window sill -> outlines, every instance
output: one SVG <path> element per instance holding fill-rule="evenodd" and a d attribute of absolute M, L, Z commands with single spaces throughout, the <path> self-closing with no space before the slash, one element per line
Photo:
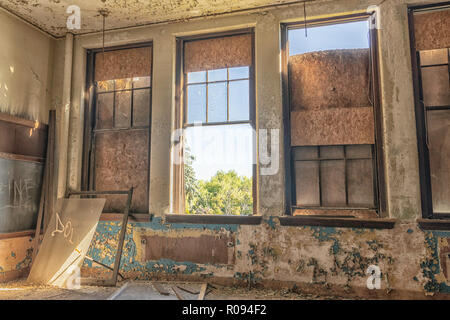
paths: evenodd
<path fill-rule="evenodd" d="M 450 219 L 417 219 L 417 222 L 419 226 L 422 230 L 450 230 Z"/>
<path fill-rule="evenodd" d="M 234 216 L 212 215 L 197 215 L 175 214 L 168 214 L 164 216 L 167 223 L 183 223 L 206 224 L 228 224 L 251 225 L 257 225 L 261 223 L 262 217 L 260 216 Z"/>
<path fill-rule="evenodd" d="M 136 213 L 134 214 L 130 213 L 128 217 L 128 222 L 149 222 L 152 220 L 153 214 L 143 213 Z M 123 217 L 123 213 L 102 213 L 100 217 L 100 221 L 122 221 Z"/>
<path fill-rule="evenodd" d="M 374 219 L 343 218 L 330 217 L 298 216 L 287 216 L 285 217 L 279 217 L 280 223 L 283 226 L 313 226 L 336 227 L 363 228 L 384 229 L 390 229 L 394 228 L 397 219 L 384 219 L 380 218 Z"/>

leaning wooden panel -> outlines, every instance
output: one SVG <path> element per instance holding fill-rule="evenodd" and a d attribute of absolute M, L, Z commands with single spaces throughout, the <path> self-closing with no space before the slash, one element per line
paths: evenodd
<path fill-rule="evenodd" d="M 138 77 L 148 76 L 151 75 L 152 57 L 152 52 L 151 47 L 141 47 L 143 48 L 138 48 L 118 50 L 97 53 L 95 60 L 95 81 L 100 81 Z"/>
<path fill-rule="evenodd" d="M 304 110 L 312 110 L 328 108 L 363 107 L 371 105 L 369 98 L 370 94 L 369 83 L 369 49 L 346 49 L 344 50 L 333 50 L 314 52 L 296 55 L 289 58 L 289 77 L 290 105 L 291 111 Z"/>
<path fill-rule="evenodd" d="M 295 111 L 291 112 L 291 145 L 294 146 L 335 145 L 366 144 L 375 144 L 373 107 L 361 107 L 359 108 L 337 108 L 306 111 Z"/>
<path fill-rule="evenodd" d="M 252 65 L 252 38 L 251 34 L 243 34 L 245 35 L 228 36 L 224 37 L 201 40 L 190 41 L 185 43 L 185 49 L 184 53 L 185 63 L 184 68 L 186 73 L 207 70 L 219 69 L 229 67 L 249 66 Z"/>
<path fill-rule="evenodd" d="M 414 14 L 414 31 L 416 50 L 425 50 L 445 48 L 450 47 L 450 9 L 445 9 L 447 10 Z"/>
<path fill-rule="evenodd" d="M 105 199 L 58 199 L 54 213 L 51 218 L 35 261 L 32 266 L 27 282 L 55 285 L 62 287 L 67 287 L 74 271 L 73 267 L 80 268 L 87 252 L 98 223 L 103 208 L 105 203 Z"/>

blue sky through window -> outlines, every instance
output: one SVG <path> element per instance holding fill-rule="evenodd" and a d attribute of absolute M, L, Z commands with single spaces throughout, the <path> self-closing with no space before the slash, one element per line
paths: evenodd
<path fill-rule="evenodd" d="M 350 49 L 369 48 L 369 22 L 365 20 L 363 21 L 349 22 L 330 25 L 311 27 L 307 27 L 307 37 L 303 28 L 288 30 L 289 51 L 289 55 L 295 55 L 310 52 L 327 50 L 346 49 Z"/>

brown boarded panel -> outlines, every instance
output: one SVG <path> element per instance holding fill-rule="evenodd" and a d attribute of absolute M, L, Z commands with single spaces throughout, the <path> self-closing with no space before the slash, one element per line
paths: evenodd
<path fill-rule="evenodd" d="M 450 47 L 450 8 L 445 10 L 422 13 L 416 13 L 414 16 L 414 30 L 416 50 L 418 51 L 423 50 L 446 48 Z"/>
<path fill-rule="evenodd" d="M 144 130 L 139 130 L 108 132 L 100 132 L 96 133 L 95 150 L 95 190 L 99 191 L 114 190 L 127 190 L 132 187 L 135 188 L 132 201 L 131 212 L 142 213 L 148 212 L 148 184 L 149 162 L 148 145 L 149 147 L 149 129 Z M 122 196 L 108 196 L 104 211 L 110 213 L 123 212 L 125 205 L 126 197 Z"/>
<path fill-rule="evenodd" d="M 141 237 L 145 240 L 146 245 L 145 250 L 145 260 L 149 261 L 164 259 L 169 259 L 178 262 L 211 263 L 212 264 L 234 264 L 234 247 L 235 241 L 234 236 L 218 235 L 201 235 L 198 237 L 173 237 L 154 235 Z"/>
<path fill-rule="evenodd" d="M 99 81 L 147 76 L 151 75 L 152 55 L 151 45 L 147 47 L 108 51 L 104 53 L 101 52 L 96 54 L 95 63 L 95 81 Z"/>
<path fill-rule="evenodd" d="M 356 108 L 338 108 L 314 110 L 302 111 L 295 111 L 291 112 L 291 145 L 294 146 L 335 145 L 364 144 L 375 144 L 373 109 L 372 107 L 358 107 Z"/>
<path fill-rule="evenodd" d="M 58 199 L 54 213 L 51 218 L 38 253 L 33 264 L 27 281 L 35 283 L 56 285 L 64 287 L 67 286 L 66 280 L 68 280 L 72 273 L 71 266 L 81 267 L 96 229 L 103 207 L 105 203 L 105 199 Z"/>
<path fill-rule="evenodd" d="M 245 34 L 243 35 L 239 35 L 192 41 L 185 42 L 184 61 L 184 68 L 186 73 L 207 70 L 219 69 L 228 67 L 251 66 L 252 64 L 252 38 L 251 34 Z"/>
<path fill-rule="evenodd" d="M 332 50 L 308 53 L 296 55 L 289 58 L 289 77 L 290 99 L 290 107 L 292 111 L 309 110 L 328 108 L 363 107 L 371 105 L 369 98 L 369 49 L 346 49 L 344 50 Z"/>

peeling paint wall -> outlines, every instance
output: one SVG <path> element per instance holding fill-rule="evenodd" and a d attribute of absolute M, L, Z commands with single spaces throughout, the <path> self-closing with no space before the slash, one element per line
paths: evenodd
<path fill-rule="evenodd" d="M 54 41 L 49 36 L 26 24 L 2 10 L 0 10 L 0 37 L 1 41 L 0 60 L 0 111 L 9 114 L 46 123 L 48 122 L 48 112 L 50 104 L 53 69 L 52 61 Z"/>
<path fill-rule="evenodd" d="M 315 227 L 284 227 L 279 225 L 276 217 L 263 220 L 261 226 L 166 224 L 162 218 L 155 218 L 151 223 L 135 223 L 128 225 L 120 271 L 124 276 L 139 279 L 209 279 L 214 282 L 221 278 L 227 279 L 226 283 L 253 286 L 277 286 L 272 282 L 277 281 L 290 288 L 303 284 L 310 285 L 309 289 L 337 293 L 356 293 L 369 296 L 376 294 L 403 298 L 433 295 L 437 293 L 450 293 L 450 279 L 446 279 L 439 257 L 439 253 L 450 238 L 450 232 L 425 232 L 417 228 L 416 223 L 401 223 L 391 230 Z M 175 261 L 165 257 L 155 260 L 144 260 L 142 253 L 142 239 L 151 234 L 157 234 L 163 237 L 199 237 L 203 235 L 223 236 L 232 234 L 236 240 L 234 244 L 235 264 L 195 263 L 188 261 Z M 120 225 L 114 222 L 101 222 L 94 237 L 88 255 L 97 261 L 112 266 L 116 250 Z M 377 265 L 381 271 L 381 289 L 372 291 L 366 288 L 367 277 L 366 270 L 371 265 Z M 108 276 L 107 270 L 87 260 L 82 271 L 86 276 L 102 274 Z"/>
<path fill-rule="evenodd" d="M 0 283 L 18 278 L 27 274 L 30 266 L 32 253 L 32 237 L 28 236 L 21 237 L 6 239 L 0 239 Z"/>

